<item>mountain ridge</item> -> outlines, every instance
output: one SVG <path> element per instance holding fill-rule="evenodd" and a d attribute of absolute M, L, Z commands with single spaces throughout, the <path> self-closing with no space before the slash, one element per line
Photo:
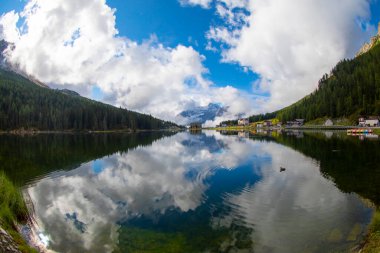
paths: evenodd
<path fill-rule="evenodd" d="M 207 121 L 213 121 L 216 117 L 221 116 L 222 116 L 225 111 L 226 113 L 226 108 L 225 108 L 219 104 L 214 103 L 210 103 L 206 106 L 197 106 L 187 110 L 183 111 L 176 116 L 177 120 L 186 123 L 184 124 L 195 123 L 193 122 L 200 123 L 204 123 Z"/>

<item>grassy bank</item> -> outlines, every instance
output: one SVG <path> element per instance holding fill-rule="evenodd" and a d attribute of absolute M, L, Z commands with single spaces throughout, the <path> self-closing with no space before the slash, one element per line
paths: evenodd
<path fill-rule="evenodd" d="M 36 253 L 37 251 L 29 247 L 22 237 L 17 231 L 16 224 L 22 224 L 28 222 L 28 210 L 24 201 L 21 193 L 19 189 L 15 186 L 12 183 L 6 176 L 4 172 L 0 171 L 0 223 L 1 227 L 5 230 L 11 235 L 21 251 L 27 253 Z"/>
<path fill-rule="evenodd" d="M 226 127 L 222 127 L 210 128 L 206 128 L 206 129 L 222 131 L 224 130 L 225 131 L 237 131 L 248 130 L 257 129 L 250 126 L 228 126 Z"/>
<path fill-rule="evenodd" d="M 377 209 L 371 223 L 365 244 L 363 248 L 360 252 L 361 253 L 379 253 L 380 251 L 380 210 L 378 207 Z"/>

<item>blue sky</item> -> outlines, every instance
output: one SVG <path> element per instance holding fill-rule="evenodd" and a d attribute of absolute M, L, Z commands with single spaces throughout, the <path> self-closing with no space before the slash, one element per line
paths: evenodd
<path fill-rule="evenodd" d="M 102 16 L 97 12 L 92 13 L 87 0 L 55 0 L 55 8 L 65 5 L 83 6 L 73 10 L 79 14 L 70 13 L 54 18 L 61 19 L 55 28 L 46 23 L 39 24 L 47 36 L 32 40 L 43 44 L 35 44 L 42 50 L 35 50 L 29 40 L 35 36 L 40 36 L 38 25 L 27 31 L 27 36 L 16 42 L 17 49 L 12 60 L 32 75 L 54 87 L 72 88 L 84 95 L 116 105 L 147 113 L 170 120 L 177 120 L 171 116 L 192 106 L 203 106 L 210 102 L 221 103 L 230 109 L 224 118 L 233 118 L 237 115 L 271 111 L 296 101 L 315 89 L 318 79 L 332 68 L 340 59 L 353 56 L 359 47 L 373 35 L 380 19 L 380 0 L 371 0 L 368 13 L 366 0 L 321 0 L 317 2 L 306 0 L 167 0 L 106 0 L 106 5 L 100 0 L 92 0 L 99 3 L 98 8 L 104 11 L 103 4 L 115 9 L 116 27 L 120 34 L 102 34 L 95 25 L 91 29 L 104 37 L 95 48 L 92 41 L 97 39 L 98 34 L 87 40 L 88 44 L 80 48 L 78 44 L 72 44 L 73 51 L 82 52 L 89 47 L 93 48 L 94 54 L 88 53 L 77 57 L 62 59 L 61 47 L 52 46 L 63 41 L 51 41 L 56 37 L 60 37 L 64 32 L 83 31 L 93 22 L 112 22 L 112 13 Z M 132 58 L 132 63 L 123 60 L 119 65 L 109 66 L 115 59 L 96 58 L 97 54 L 107 56 L 101 45 L 118 45 L 119 41 L 114 39 L 125 38 L 128 47 L 137 42 L 136 48 L 122 53 Z M 20 14 L 28 0 L 0 0 L 0 13 L 4 14 L 12 10 Z M 242 8 L 245 12 L 243 30 L 240 23 L 231 23 L 228 15 L 223 16 L 221 10 L 232 13 L 234 19 Z M 176 71 L 175 67 L 180 65 L 183 70 L 189 65 L 189 70 L 184 70 L 175 77 L 170 87 L 166 87 L 168 81 L 166 71 Z M 88 21 L 78 20 L 78 27 L 64 19 L 80 17 L 84 9 L 88 15 Z M 37 20 L 37 15 L 55 16 L 46 0 L 46 5 L 40 13 L 30 15 Z M 94 62 L 94 58 L 100 61 L 93 66 L 83 65 L 83 68 L 73 68 L 84 62 Z M 142 75 L 132 80 L 126 79 L 142 71 L 146 71 L 146 78 Z M 150 73 L 149 69 L 162 69 L 156 83 L 155 73 Z M 38 67 L 36 62 L 47 55 L 45 51 L 49 52 L 48 58 Z M 160 85 L 165 85 L 166 91 L 162 93 L 156 91 Z M 95 77 L 90 72 L 100 69 L 104 71 Z M 209 42 L 218 50 L 214 51 L 206 49 Z M 180 62 L 171 57 L 177 53 L 182 57 Z M 368 31 L 362 28 L 369 24 L 373 26 Z M 211 8 L 207 8 L 199 2 L 209 3 Z M 160 63 L 150 64 L 158 56 Z M 148 45 L 150 52 L 143 48 L 144 42 Z M 154 43 L 147 43 L 152 37 L 156 38 Z M 24 20 L 20 18 L 17 24 L 20 27 Z M 63 73 L 61 70 L 66 68 L 72 72 Z M 196 80 L 190 86 L 187 80 Z M 53 32 L 57 32 L 57 36 L 49 36 Z M 364 26 L 360 26 L 357 22 L 364 22 Z M 154 45 L 162 45 L 163 50 Z M 161 109 L 157 104 L 165 104 Z M 35 0 L 43 4 L 44 0 Z M 53 70 L 46 74 L 46 69 Z M 116 75 L 115 81 L 110 80 Z M 165 62 L 171 63 L 167 67 Z M 115 71 L 119 67 L 124 69 Z M 175 96 L 178 91 L 183 92 Z M 147 58 L 142 60 L 141 55 Z M 243 4 L 249 2 L 249 6 Z"/>
<path fill-rule="evenodd" d="M 116 17 L 117 27 L 121 36 L 126 36 L 131 39 L 141 42 L 149 39 L 152 35 L 157 36 L 159 42 L 169 47 L 174 47 L 179 44 L 190 46 L 194 48 L 206 57 L 205 64 L 209 71 L 208 77 L 212 80 L 215 85 L 220 86 L 232 85 L 237 88 L 251 92 L 253 83 L 258 76 L 254 73 L 244 71 L 242 67 L 236 64 L 226 63 L 222 63 L 220 54 L 205 50 L 207 43 L 205 36 L 211 25 L 221 24 L 221 21 L 212 8 L 208 9 L 201 8 L 200 6 L 181 6 L 178 0 L 166 0 L 164 5 L 163 1 L 155 0 L 107 0 L 107 4 L 111 7 L 116 9 Z M 18 12 L 23 10 L 26 0 L 1 0 L 0 13 L 4 13 L 13 10 Z M 93 96 L 95 99 L 100 97 L 98 89 L 94 89 Z"/>
<path fill-rule="evenodd" d="M 169 47 L 174 47 L 179 44 L 193 47 L 206 57 L 205 64 L 210 71 L 208 75 L 215 85 L 220 86 L 232 85 L 236 88 L 252 92 L 252 84 L 259 76 L 251 71 L 244 71 L 242 67 L 237 64 L 231 63 L 222 63 L 220 54 L 205 49 L 207 42 L 205 35 L 211 26 L 221 25 L 222 21 L 212 8 L 206 9 L 199 6 L 181 6 L 178 0 L 167 0 L 163 1 L 153 0 L 107 0 L 107 4 L 112 8 L 116 8 L 117 26 L 119 34 L 140 42 L 147 40 L 153 35 L 157 36 L 159 42 Z M 26 1 L 22 0 L 11 1 L 1 0 L 0 13 L 4 13 L 12 10 L 21 11 Z M 380 0 L 372 0 L 371 5 L 371 24 L 376 25 L 380 20 Z"/>
<path fill-rule="evenodd" d="M 206 57 L 205 64 L 210 71 L 209 76 L 214 83 L 219 86 L 232 85 L 237 88 L 251 92 L 256 92 L 252 89 L 252 85 L 259 76 L 251 71 L 245 71 L 239 64 L 221 62 L 221 55 L 205 49 L 207 44 L 205 35 L 211 26 L 221 25 L 222 21 L 213 8 L 205 9 L 199 6 L 181 6 L 178 0 L 165 0 L 165 4 L 157 0 L 127 0 L 123 1 L 117 0 L 107 0 L 107 2 L 112 8 L 116 8 L 117 26 L 121 35 L 126 36 L 137 41 L 141 41 L 149 39 L 151 35 L 157 36 L 159 42 L 164 44 L 165 46 L 174 47 L 179 44 L 193 47 Z M 380 22 L 380 1 L 374 0 L 371 5 L 371 24 L 376 25 Z M 256 91 L 258 93 L 263 94 L 263 93 Z"/>
<path fill-rule="evenodd" d="M 129 0 L 125 1 L 115 0 L 108 0 L 107 2 L 112 8 L 116 8 L 117 26 L 121 35 L 126 36 L 137 41 L 141 41 L 149 39 L 151 35 L 157 36 L 159 42 L 169 47 L 174 47 L 179 44 L 193 47 L 206 57 L 205 64 L 210 71 L 209 76 L 212 81 L 218 86 L 232 85 L 240 89 L 252 91 L 251 84 L 256 79 L 256 75 L 251 72 L 244 72 L 242 67 L 236 64 L 226 63 L 220 63 L 221 56 L 217 53 L 205 50 L 207 43 L 205 36 L 211 25 L 217 25 L 221 23 L 220 19 L 212 8 L 208 9 L 201 8 L 200 6 L 183 6 L 176 0 L 166 0 L 164 5 L 162 1 L 152 0 Z"/>

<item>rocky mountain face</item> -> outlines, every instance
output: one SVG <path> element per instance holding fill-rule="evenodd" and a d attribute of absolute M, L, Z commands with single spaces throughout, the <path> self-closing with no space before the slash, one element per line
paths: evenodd
<path fill-rule="evenodd" d="M 8 43 L 8 42 L 4 40 L 0 40 L 0 68 L 5 69 L 5 70 L 14 72 L 26 78 L 34 83 L 39 86 L 44 88 L 48 88 L 50 87 L 32 76 L 27 74 L 16 67 L 12 66 L 13 65 L 6 61 L 5 51 L 8 49 L 12 50 L 14 49 L 14 45 L 12 43 Z"/>
<path fill-rule="evenodd" d="M 361 55 L 367 52 L 371 49 L 376 45 L 380 43 L 380 22 L 378 25 L 378 34 L 371 38 L 370 42 L 364 44 L 357 54 L 356 53 L 356 57 Z"/>
<path fill-rule="evenodd" d="M 7 67 L 6 64 L 6 59 L 4 55 L 4 51 L 7 49 L 9 44 L 4 40 L 0 40 L 0 67 L 4 67 L 3 68 Z"/>
<path fill-rule="evenodd" d="M 178 120 L 184 124 L 188 124 L 192 122 L 204 123 L 209 120 L 214 120 L 217 116 L 222 116 L 226 110 L 227 109 L 222 106 L 218 104 L 212 103 L 211 103 L 206 106 L 201 106 L 192 108 L 188 110 L 182 112 L 178 115 L 177 116 L 177 120 Z"/>

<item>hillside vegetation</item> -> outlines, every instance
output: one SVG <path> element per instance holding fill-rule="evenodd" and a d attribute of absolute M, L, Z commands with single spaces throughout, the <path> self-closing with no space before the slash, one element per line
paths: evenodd
<path fill-rule="evenodd" d="M 138 113 L 124 109 L 115 107 L 66 92 L 40 87 L 29 80 L 13 72 L 0 69 L 0 130 L 6 131 L 24 128 L 25 129 L 48 130 L 58 131 L 63 130 L 115 130 L 123 129 L 127 130 L 144 129 L 162 129 L 174 126 L 174 124 L 157 119 L 151 116 Z"/>

